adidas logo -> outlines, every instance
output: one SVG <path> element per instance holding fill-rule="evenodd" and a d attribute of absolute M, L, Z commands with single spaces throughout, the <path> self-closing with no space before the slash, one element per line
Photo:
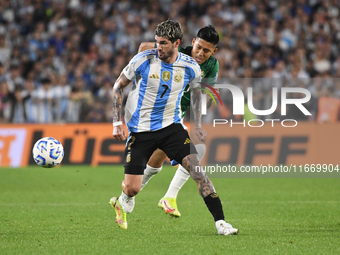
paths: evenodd
<path fill-rule="evenodd" d="M 187 138 L 184 143 L 185 144 L 191 143 L 191 140 L 188 138 Z"/>
<path fill-rule="evenodd" d="M 160 79 L 157 73 L 153 73 L 155 74 L 153 74 L 148 78 Z"/>

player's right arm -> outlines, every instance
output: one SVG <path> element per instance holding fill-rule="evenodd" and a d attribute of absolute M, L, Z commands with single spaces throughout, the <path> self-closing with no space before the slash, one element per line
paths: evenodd
<path fill-rule="evenodd" d="M 155 42 L 142 42 L 139 47 L 138 52 L 139 53 L 143 51 L 155 48 Z"/>
<path fill-rule="evenodd" d="M 143 53 L 138 54 L 131 59 L 129 63 L 122 71 L 115 83 L 112 91 L 113 107 L 113 137 L 121 141 L 125 140 L 127 138 L 125 128 L 124 130 L 123 124 L 121 120 L 121 111 L 123 100 L 123 90 L 126 86 L 143 72 L 146 67 L 148 63 L 148 59 L 149 55 L 155 53 L 151 51 L 147 54 Z"/>
<path fill-rule="evenodd" d="M 124 129 L 123 124 L 121 118 L 121 110 L 123 102 L 123 89 L 132 81 L 127 78 L 123 72 L 122 72 L 118 78 L 115 83 L 112 91 L 113 109 L 113 137 L 118 140 L 121 141 L 125 140 L 127 138 L 126 134 L 126 130 Z"/>

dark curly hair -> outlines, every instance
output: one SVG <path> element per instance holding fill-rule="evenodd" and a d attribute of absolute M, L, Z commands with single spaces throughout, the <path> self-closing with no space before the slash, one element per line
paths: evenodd
<path fill-rule="evenodd" d="M 164 37 L 171 41 L 173 44 L 176 40 L 180 39 L 181 41 L 183 37 L 183 31 L 179 22 L 177 21 L 172 20 L 168 20 L 158 24 L 155 30 L 155 35 L 159 37 Z"/>

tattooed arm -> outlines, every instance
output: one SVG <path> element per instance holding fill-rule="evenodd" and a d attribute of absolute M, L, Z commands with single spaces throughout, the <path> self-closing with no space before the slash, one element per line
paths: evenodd
<path fill-rule="evenodd" d="M 191 88 L 191 105 L 194 117 L 195 134 L 196 134 L 198 138 L 202 141 L 204 141 L 206 137 L 206 131 L 202 129 L 201 128 L 201 90 L 197 87 L 195 88 Z"/>
<path fill-rule="evenodd" d="M 120 124 L 121 120 L 121 111 L 123 100 L 123 90 L 130 82 L 130 81 L 122 72 L 115 83 L 112 91 L 113 111 L 113 137 L 118 140 L 121 141 L 125 140 L 127 136 L 126 135 L 126 131 L 122 124 Z"/>
<path fill-rule="evenodd" d="M 191 88 L 191 104 L 193 111 L 194 117 L 195 127 L 201 128 L 201 90 L 197 87 L 195 88 Z"/>

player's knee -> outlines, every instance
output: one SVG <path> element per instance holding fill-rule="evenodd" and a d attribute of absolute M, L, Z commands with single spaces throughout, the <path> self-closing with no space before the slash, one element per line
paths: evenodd
<path fill-rule="evenodd" d="M 139 189 L 135 187 L 127 187 L 126 190 L 126 195 L 132 197 L 138 194 L 140 190 L 140 187 Z"/>
<path fill-rule="evenodd" d="M 194 169 L 198 167 L 199 167 L 198 155 L 196 154 L 190 154 L 183 158 L 181 166 L 182 165 L 188 172 L 196 170 Z"/>
<path fill-rule="evenodd" d="M 190 155 L 188 155 L 182 159 L 182 164 L 181 164 L 183 168 L 185 168 L 189 173 L 190 171 Z"/>
<path fill-rule="evenodd" d="M 131 197 L 137 195 L 139 193 L 141 186 L 141 185 L 134 183 L 125 182 L 125 188 L 124 192 L 126 195 Z"/>

